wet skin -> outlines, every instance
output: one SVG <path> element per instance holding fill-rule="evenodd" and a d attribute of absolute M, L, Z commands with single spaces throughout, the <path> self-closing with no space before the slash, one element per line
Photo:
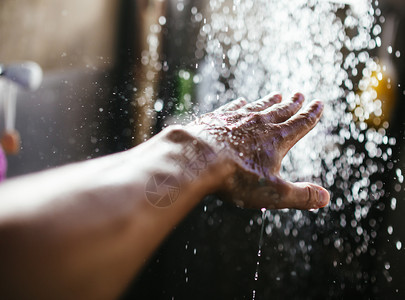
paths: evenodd
<path fill-rule="evenodd" d="M 312 101 L 302 112 L 298 113 L 304 103 L 304 96 L 298 92 L 288 101 L 282 101 L 281 94 L 273 94 L 248 104 L 245 99 L 240 98 L 212 112 L 204 115 L 185 127 L 187 131 L 211 146 L 218 157 L 215 164 L 233 165 L 233 172 L 226 180 L 224 185 L 219 192 L 224 197 L 232 201 L 238 206 L 252 208 L 283 209 L 281 208 L 314 209 L 323 207 L 329 203 L 329 194 L 323 187 L 310 183 L 291 183 L 281 178 L 279 173 L 282 160 L 289 150 L 316 125 L 322 115 L 323 105 L 320 101 Z"/>
<path fill-rule="evenodd" d="M 130 150 L 96 159 L 69 165 L 5 181 L 0 184 L 0 299 L 117 299 L 130 281 L 160 244 L 172 230 L 208 193 L 219 193 L 240 206 L 254 208 L 287 208 L 310 209 L 322 207 L 329 202 L 329 193 L 322 188 L 310 183 L 291 183 L 282 179 L 279 174 L 281 160 L 292 146 L 316 125 L 322 113 L 322 103 L 315 101 L 298 114 L 303 102 L 303 96 L 298 94 L 290 101 L 281 102 L 281 95 L 273 95 L 249 104 L 241 98 L 208 114 L 185 126 L 171 126 L 148 141 Z M 149 180 L 158 176 L 175 178 L 180 185 L 179 193 L 170 206 L 162 208 L 152 204 L 146 193 Z M 202 169 L 193 169 L 191 165 L 203 157 L 207 159 Z M 184 175 L 196 171 L 191 181 Z"/>

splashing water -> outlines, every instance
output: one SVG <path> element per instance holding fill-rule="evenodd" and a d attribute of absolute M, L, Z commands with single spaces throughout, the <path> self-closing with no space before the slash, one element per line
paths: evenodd
<path fill-rule="evenodd" d="M 358 35 L 350 39 L 345 33 L 345 25 L 335 14 L 342 5 L 319 1 L 257 1 L 235 1 L 231 6 L 229 1 L 210 1 L 211 20 L 202 27 L 201 34 L 207 38 L 206 51 L 207 55 L 203 74 L 215 82 L 213 90 L 203 98 L 203 106 L 209 109 L 242 95 L 250 100 L 258 99 L 273 91 L 281 91 L 286 98 L 295 91 L 302 91 L 308 99 L 321 98 L 326 104 L 322 121 L 304 141 L 296 145 L 284 162 L 284 174 L 292 180 L 311 179 L 312 174 L 316 177 L 320 176 L 322 159 L 330 162 L 340 154 L 334 145 L 339 144 L 341 136 L 329 134 L 342 122 L 347 123 L 351 122 L 351 114 L 346 112 L 346 103 L 338 100 L 346 94 L 341 84 L 348 79 L 347 71 L 342 68 L 344 58 L 341 50 L 344 44 L 352 49 L 360 50 L 368 45 L 370 37 L 367 33 L 373 25 L 373 17 L 368 13 L 360 19 L 353 15 L 349 15 L 351 27 L 360 24 Z M 366 51 L 362 55 L 368 57 Z"/>
<path fill-rule="evenodd" d="M 384 172 L 385 168 L 394 168 L 389 162 L 396 140 L 387 136 L 388 122 L 381 122 L 380 127 L 370 127 L 366 120 L 370 115 L 381 116 L 381 108 L 376 95 L 369 96 L 356 90 L 355 75 L 363 73 L 368 79 L 379 67 L 368 52 L 382 45 L 378 35 L 381 31 L 376 18 L 381 12 L 369 1 L 359 1 L 353 6 L 344 5 L 345 1 L 299 0 L 284 1 L 274 0 L 239 1 L 211 0 L 201 28 L 198 43 L 204 42 L 206 55 L 200 69 L 202 80 L 200 87 L 200 111 L 208 111 L 240 96 L 252 101 L 274 91 L 280 91 L 286 97 L 297 91 L 303 92 L 309 100 L 316 98 L 325 101 L 324 115 L 318 126 L 292 149 L 283 162 L 282 176 L 292 181 L 312 181 L 325 186 L 333 192 L 331 205 L 315 215 L 310 212 L 284 210 L 266 215 L 269 222 L 265 229 L 266 235 L 290 236 L 298 242 L 289 244 L 282 241 L 276 249 L 296 261 L 300 256 L 303 272 L 310 270 L 311 253 L 316 243 L 336 249 L 338 259 L 334 261 L 334 267 L 339 268 L 338 261 L 351 265 L 363 255 L 375 255 L 376 250 L 372 246 L 376 233 L 377 221 L 368 214 L 381 208 L 379 200 L 384 194 L 383 183 L 373 175 Z M 375 274 L 360 269 L 353 277 L 375 280 Z M 390 278 L 387 267 L 384 269 L 386 279 Z M 360 84 L 360 91 L 367 91 Z M 365 286 L 356 286 L 360 291 Z"/>

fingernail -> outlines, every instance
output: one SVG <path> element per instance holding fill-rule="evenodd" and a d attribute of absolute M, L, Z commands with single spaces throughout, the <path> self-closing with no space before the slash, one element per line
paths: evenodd
<path fill-rule="evenodd" d="M 296 101 L 303 102 L 304 100 L 305 99 L 303 94 L 301 93 L 295 93 L 293 97 L 293 101 L 295 102 Z"/>
<path fill-rule="evenodd" d="M 311 105 L 311 111 L 313 111 L 313 113 L 317 114 L 317 115 L 321 113 L 322 112 L 324 108 L 324 104 L 323 103 L 321 100 L 314 100 Z"/>
<path fill-rule="evenodd" d="M 276 100 L 278 101 L 281 101 L 282 100 L 282 96 L 281 93 L 277 93 L 279 92 L 273 94 L 272 93 L 271 98 Z"/>
<path fill-rule="evenodd" d="M 330 196 L 328 192 L 324 189 L 319 189 L 319 194 L 318 192 L 319 197 L 318 202 L 318 206 L 321 208 L 326 206 L 329 202 Z"/>

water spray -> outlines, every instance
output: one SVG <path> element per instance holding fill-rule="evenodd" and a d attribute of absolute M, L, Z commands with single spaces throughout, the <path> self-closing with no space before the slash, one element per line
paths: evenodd
<path fill-rule="evenodd" d="M 385 191 L 380 176 L 395 165 L 390 161 L 396 140 L 388 134 L 389 121 L 382 118 L 389 112 L 382 107 L 383 100 L 355 109 L 361 104 L 358 83 L 359 77 L 372 77 L 376 62 L 372 52 L 386 51 L 387 47 L 381 39 L 380 10 L 375 2 L 370 0 L 306 0 L 283 1 L 272 0 L 220 1 L 211 0 L 201 27 L 197 48 L 203 43 L 206 54 L 199 70 L 205 84 L 200 86 L 199 94 L 201 110 L 207 111 L 240 96 L 252 101 L 265 95 L 274 90 L 281 91 L 286 97 L 296 91 L 301 91 L 310 99 L 323 99 L 325 104 L 324 116 L 317 127 L 291 149 L 283 162 L 282 176 L 291 181 L 311 181 L 324 186 L 333 192 L 330 206 L 317 213 L 296 211 L 278 211 L 252 218 L 248 226 L 264 224 L 264 239 L 271 236 L 275 238 L 265 240 L 263 252 L 259 240 L 259 250 L 270 258 L 282 255 L 285 262 L 271 265 L 272 269 L 265 269 L 271 264 L 264 259 L 260 260 L 261 272 L 255 273 L 253 282 L 258 281 L 258 276 L 276 281 L 284 278 L 300 284 L 302 276 L 312 276 L 310 270 L 318 261 L 318 253 L 334 253 L 331 271 L 349 270 L 356 273 L 358 291 L 368 288 L 366 281 L 379 276 L 380 269 L 371 270 L 361 263 L 365 258 L 376 254 L 374 243 L 379 225 L 374 219 L 379 213 Z M 295 267 L 294 274 L 289 278 L 284 274 L 290 263 Z M 342 272 L 341 283 L 351 282 L 350 275 Z M 333 292 L 336 299 L 343 293 L 343 288 L 337 287 Z M 387 80 L 378 80 L 380 88 L 389 88 Z M 383 272 L 388 281 L 393 279 L 386 268 Z M 255 282 L 254 293 L 267 294 L 265 290 L 256 288 Z M 372 117 L 359 119 L 365 114 L 362 110 Z M 400 181 L 396 189 L 401 190 L 402 176 Z M 396 51 L 388 47 L 388 55 Z M 376 72 L 377 80 L 384 74 Z M 372 91 L 376 98 L 379 92 Z M 390 203 L 395 203 L 396 199 L 392 198 Z M 391 80 L 391 90 L 395 87 Z M 361 91 L 367 91 L 366 85 Z M 397 249 L 402 249 L 399 243 Z"/>

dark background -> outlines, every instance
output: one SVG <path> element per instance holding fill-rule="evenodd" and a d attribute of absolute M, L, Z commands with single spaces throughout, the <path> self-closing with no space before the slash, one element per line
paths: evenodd
<path fill-rule="evenodd" d="M 398 240 L 405 244 L 403 217 L 405 210 L 403 189 L 395 190 L 395 169 L 404 169 L 404 115 L 405 41 L 403 37 L 405 22 L 401 1 L 386 1 L 380 5 L 384 15 L 399 18 L 398 34 L 392 42 L 393 48 L 403 54 L 394 61 L 400 87 L 396 87 L 397 97 L 395 113 L 391 121 L 389 136 L 398 138 L 391 160 L 396 167 L 389 169 L 386 162 L 377 160 L 383 170 L 371 180 L 384 182 L 384 192 L 362 224 L 363 229 L 376 233 L 367 251 L 358 256 L 354 254 L 359 245 L 354 228 L 340 225 L 341 213 L 350 219 L 354 212 L 354 206 L 347 205 L 344 213 L 320 211 L 316 214 L 309 212 L 304 213 L 308 222 L 302 225 L 295 236 L 285 234 L 292 212 L 280 214 L 283 226 L 264 236 L 258 281 L 254 281 L 261 226 L 257 222 L 262 212 L 239 209 L 211 195 L 203 200 L 182 223 L 178 225 L 130 285 L 121 299 L 252 299 L 252 291 L 256 289 L 256 299 L 405 299 L 405 255 L 394 246 Z M 97 60 L 81 61 L 82 52 L 62 58 L 46 63 L 41 56 L 30 58 L 41 62 L 45 70 L 44 83 L 36 93 L 19 92 L 17 127 L 22 135 L 23 148 L 19 155 L 9 158 L 9 177 L 25 174 L 76 161 L 88 159 L 126 149 L 132 146 L 132 115 L 130 103 L 137 80 L 134 70 L 141 58 L 139 16 L 143 1 L 121 0 L 116 2 L 115 21 L 109 25 L 115 34 L 108 37 L 108 43 L 115 45 L 106 53 L 95 53 L 93 57 L 108 56 L 108 63 L 101 63 Z M 167 23 L 163 28 L 163 46 L 160 60 L 168 62 L 169 70 L 160 74 L 159 97 L 164 100 L 164 110 L 157 115 L 156 131 L 160 130 L 173 112 L 175 105 L 177 72 L 182 69 L 189 69 L 199 60 L 195 58 L 195 47 L 199 24 L 189 24 L 191 6 L 203 7 L 205 1 L 184 1 L 184 11 L 180 14 L 175 8 L 176 1 L 169 1 L 165 11 Z M 0 60 L 7 63 L 27 56 L 7 56 L 7 51 L 0 52 Z M 342 252 L 332 244 L 337 235 L 345 240 Z M 102 44 L 93 40 L 88 51 L 82 47 L 88 56 Z M 396 210 L 389 209 L 392 196 L 398 200 Z M 360 150 L 364 145 L 353 140 L 346 142 Z M 335 199 L 344 192 L 335 186 L 332 191 Z M 1 14 L 0 21 L 3 27 L 11 25 L 3 20 L 8 17 Z M 395 228 L 392 236 L 387 233 L 387 226 Z"/>

